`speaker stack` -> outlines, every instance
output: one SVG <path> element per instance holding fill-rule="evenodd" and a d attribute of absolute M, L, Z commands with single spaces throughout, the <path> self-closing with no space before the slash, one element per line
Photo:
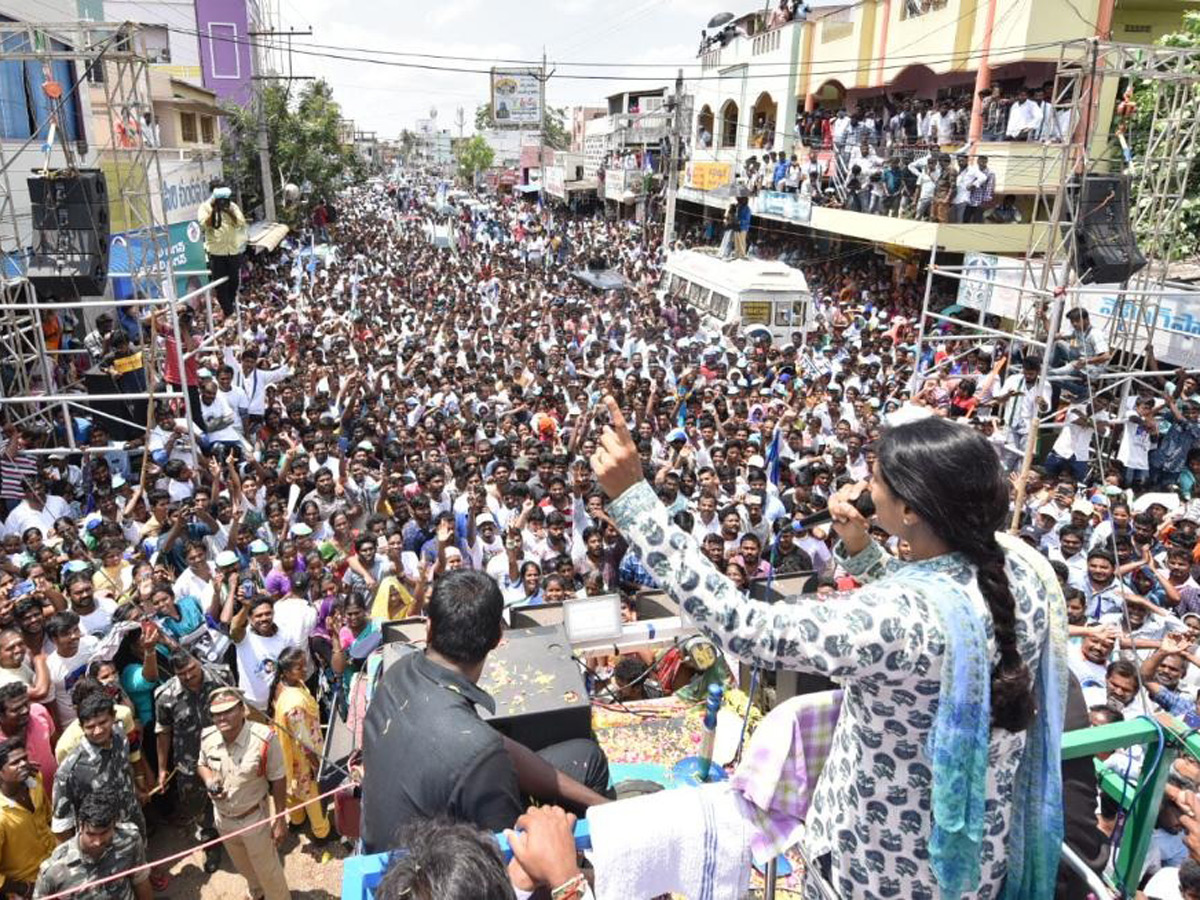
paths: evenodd
<path fill-rule="evenodd" d="M 26 274 L 39 295 L 66 300 L 84 296 L 99 296 L 105 294 L 109 264 L 110 228 L 109 202 L 105 177 L 100 169 L 80 169 L 47 172 L 27 179 L 31 201 L 34 235 L 33 252 Z"/>
<path fill-rule="evenodd" d="M 1076 224 L 1076 261 L 1081 283 L 1124 283 L 1148 262 L 1137 247 L 1129 213 L 1129 179 L 1122 176 L 1089 176 L 1072 188 L 1078 192 L 1078 216 Z"/>

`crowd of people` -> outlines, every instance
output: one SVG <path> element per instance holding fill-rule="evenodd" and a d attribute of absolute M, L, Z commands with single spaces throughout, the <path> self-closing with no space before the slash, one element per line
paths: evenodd
<path fill-rule="evenodd" d="M 340 714 L 384 621 L 430 614 L 430 671 L 409 673 L 470 691 L 490 647 L 482 636 L 518 608 L 619 592 L 625 617 L 637 617 L 639 591 L 663 587 L 618 527 L 589 465 L 607 416 L 600 397 L 610 394 L 628 419 L 647 478 L 673 521 L 741 591 L 774 576 L 797 576 L 820 598 L 858 583 L 834 555 L 832 531 L 800 525 L 846 484 L 869 478 L 884 426 L 917 408 L 981 433 L 1021 488 L 1020 538 L 1048 558 L 1066 591 L 1075 672 L 1094 723 L 1165 712 L 1191 728 L 1199 722 L 1200 642 L 1200 378 L 1168 370 L 1117 408 L 1089 391 L 1088 378 L 1111 361 L 1101 338 L 1078 311 L 1053 361 L 1054 380 L 1039 390 L 1040 358 L 1017 342 L 915 344 L 925 277 L 914 264 L 893 266 L 869 251 L 823 255 L 806 240 L 748 226 L 746 254 L 783 260 L 804 270 L 817 308 L 818 325 L 779 344 L 706 325 L 685 298 L 655 294 L 663 258 L 657 229 L 490 195 L 455 212 L 457 240 L 444 249 L 428 240 L 436 185 L 413 172 L 385 186 L 352 189 L 328 204 L 320 225 L 329 252 L 304 255 L 306 231 L 272 255 L 239 262 L 240 284 L 214 311 L 221 336 L 202 345 L 205 309 L 180 317 L 184 347 L 200 349 L 181 367 L 163 317 L 127 311 L 89 331 L 77 351 L 114 372 L 144 371 L 149 383 L 190 397 L 151 403 L 143 436 L 116 441 L 104 416 L 74 424 L 82 451 L 39 453 L 60 438 L 29 422 L 4 425 L 0 493 L 5 509 L 0 584 L 0 869 L 8 895 L 41 897 L 140 865 L 157 854 L 148 820 L 190 824 L 201 841 L 236 833 L 222 844 L 255 898 L 288 896 L 278 852 L 289 822 L 324 841 L 334 833 L 318 784 L 324 724 Z M 593 660 L 588 686 L 626 700 L 674 692 L 699 677 L 676 649 Z M 1153 886 L 1193 878 L 1195 765 L 1176 762 L 1149 869 Z M 455 812 L 468 826 L 515 827 L 529 778 L 547 773 L 515 747 L 491 747 L 517 775 L 501 816 L 465 804 L 412 809 L 411 816 Z M 519 881 L 588 891 L 575 868 L 528 857 Z M 585 774 L 549 798 L 580 809 L 605 798 L 594 753 Z M 631 289 L 598 294 L 570 273 L 596 258 L 621 271 Z M 141 900 L 165 884 L 165 872 L 142 868 L 121 884 Z M 1100 867 L 1114 812 L 1105 805 L 1088 825 Z M 453 597 L 485 621 L 476 637 L 463 636 Z M 1054 431 L 1021 475 L 1026 443 L 1038 430 Z M 382 849 L 412 820 L 389 821 L 373 842 Z M 1109 764 L 1132 782 L 1139 770 L 1127 752 Z M 242 228 L 241 212 L 222 194 L 226 228 Z M 908 559 L 907 544 L 877 532 L 891 555 Z M 410 867 L 391 879 L 397 897 L 417 877 Z M 531 828 L 560 841 L 563 819 Z M 223 865 L 218 845 L 205 858 L 206 871 Z"/>

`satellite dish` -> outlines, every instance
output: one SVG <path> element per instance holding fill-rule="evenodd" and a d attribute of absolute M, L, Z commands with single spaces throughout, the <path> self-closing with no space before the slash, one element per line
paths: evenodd
<path fill-rule="evenodd" d="M 735 18 L 734 14 L 728 12 L 724 12 L 716 15 L 709 21 L 706 27 L 709 29 L 719 28 L 727 24 Z"/>
<path fill-rule="evenodd" d="M 292 183 L 287 183 L 283 189 L 283 196 L 286 203 L 295 203 L 300 199 L 301 193 L 300 188 L 296 185 Z"/>

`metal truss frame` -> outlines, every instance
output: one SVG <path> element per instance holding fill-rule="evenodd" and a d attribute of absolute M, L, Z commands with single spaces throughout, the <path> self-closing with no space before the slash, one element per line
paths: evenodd
<path fill-rule="evenodd" d="M 1065 310 L 1080 307 L 1087 294 L 1075 254 L 1080 223 L 1080 187 L 1089 176 L 1123 174 L 1131 178 L 1130 219 L 1149 263 L 1118 288 L 1109 327 L 1108 344 L 1114 355 L 1109 372 L 1097 378 L 1100 392 L 1118 392 L 1123 402 L 1134 382 L 1148 373 L 1135 364 L 1161 328 L 1159 309 L 1163 294 L 1188 292 L 1189 288 L 1166 285 L 1167 267 L 1177 245 L 1185 188 L 1200 147 L 1200 50 L 1115 43 L 1089 39 L 1061 43 L 1049 104 L 1055 118 L 1050 140 L 1040 143 L 1039 183 L 1054 187 L 1035 195 L 1031 222 L 1049 224 L 1045 230 L 1033 229 L 1022 261 L 1023 276 L 1010 340 L 1043 351 L 1039 391 L 1050 375 L 1050 362 Z M 1149 87 L 1153 106 L 1145 148 L 1134 158 L 1120 125 L 1103 134 L 1097 126 L 1105 86 L 1115 87 L 1112 101 L 1126 86 Z M 976 321 L 934 314 L 930 308 L 933 275 L 971 281 L 964 266 L 938 266 L 933 251 L 919 326 L 917 357 L 919 363 L 923 344 L 929 343 L 926 322 L 954 324 L 962 341 L 997 334 L 983 327 L 986 310 L 975 314 Z M 1020 472 L 1029 472 L 1040 429 L 1031 427 Z M 912 386 L 918 387 L 926 373 L 916 372 Z M 1019 487 L 1016 509 L 1021 510 L 1023 489 Z"/>
<path fill-rule="evenodd" d="M 76 91 L 86 90 L 90 75 L 103 86 L 108 135 L 93 135 L 93 143 L 103 142 L 95 157 L 104 159 L 115 183 L 109 185 L 109 201 L 123 212 L 129 273 L 135 300 L 123 301 L 89 298 L 66 303 L 40 301 L 30 281 L 8 270 L 0 271 L 0 350 L 7 366 L 0 370 L 0 407 L 11 423 L 38 421 L 49 426 L 60 413 L 64 428 L 51 431 L 61 443 L 35 452 L 87 452 L 76 444 L 70 409 L 119 421 L 143 431 L 148 422 L 132 422 L 88 406 L 89 401 L 108 399 L 141 400 L 180 400 L 190 422 L 194 413 L 187 391 L 156 389 L 155 345 L 159 336 L 150 333 L 145 344 L 148 391 L 99 397 L 75 390 L 76 384 L 57 384 L 53 356 L 44 342 L 43 313 L 56 310 L 111 309 L 122 306 L 162 309 L 173 343 L 174 363 L 181 374 L 197 351 L 185 352 L 179 320 L 180 308 L 192 304 L 206 306 L 208 329 L 202 348 L 212 341 L 212 292 L 219 282 L 211 283 L 181 298 L 177 297 L 166 223 L 158 190 L 163 178 L 156 141 L 145 141 L 141 127 L 144 113 L 151 113 L 150 65 L 139 26 L 132 23 L 76 23 L 0 22 L 0 45 L 22 48 L 5 54 L 5 59 L 37 62 L 45 67 L 57 59 L 77 63 L 76 84 L 63 87 L 63 98 L 53 104 L 51 117 L 37 129 L 40 136 L 50 123 L 60 124 L 62 107 Z M 32 139 L 13 156 L 0 155 L 0 253 L 20 259 L 34 243 L 32 224 L 23 231 L 7 169 L 20 155 L 39 153 Z M 194 431 L 189 429 L 192 453 L 196 451 Z"/>

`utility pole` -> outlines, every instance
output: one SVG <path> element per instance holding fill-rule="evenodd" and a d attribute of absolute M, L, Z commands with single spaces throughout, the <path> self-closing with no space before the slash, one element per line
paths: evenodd
<path fill-rule="evenodd" d="M 539 81 L 539 139 L 538 152 L 539 174 L 539 197 L 543 207 L 545 203 L 545 182 L 544 159 L 546 111 L 545 106 L 545 89 L 547 77 L 546 72 L 546 56 L 545 49 L 543 45 L 543 56 Z"/>
<path fill-rule="evenodd" d="M 257 149 L 259 157 L 263 196 L 263 210 L 265 221 L 276 222 L 275 189 L 270 154 L 266 101 L 263 84 L 267 81 L 280 81 L 315 80 L 313 76 L 295 76 L 291 74 L 292 65 L 291 41 L 293 36 L 313 36 L 311 27 L 305 32 L 297 32 L 293 27 L 286 31 L 248 31 L 249 38 L 287 36 L 289 75 L 268 75 L 262 73 L 262 60 L 265 56 L 261 45 L 256 45 L 255 61 L 259 74 L 252 77 L 258 84 L 256 91 L 257 119 Z"/>
<path fill-rule="evenodd" d="M 458 127 L 460 142 L 464 135 L 465 119 L 465 108 L 461 105 L 457 107 L 456 114 L 456 123 Z"/>
<path fill-rule="evenodd" d="M 664 253 L 668 253 L 673 242 L 677 192 L 678 188 L 678 167 L 681 156 L 683 125 L 683 69 L 678 69 L 674 95 L 673 125 L 671 130 L 668 179 L 663 240 Z"/>

